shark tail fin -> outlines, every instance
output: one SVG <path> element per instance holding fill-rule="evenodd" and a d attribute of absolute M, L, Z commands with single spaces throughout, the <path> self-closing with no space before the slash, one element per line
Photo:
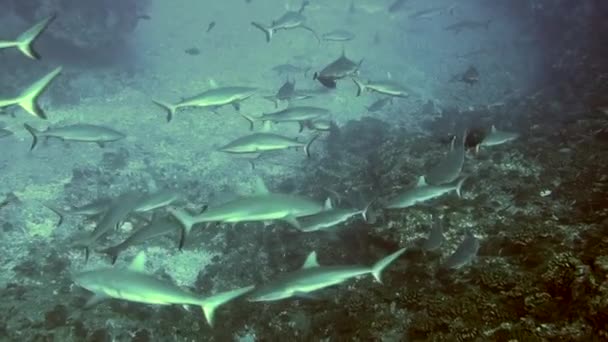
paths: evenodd
<path fill-rule="evenodd" d="M 365 222 L 369 222 L 369 211 L 371 207 L 371 205 L 375 202 L 375 198 L 374 200 L 370 201 L 362 211 L 361 214 Z"/>
<path fill-rule="evenodd" d="M 38 99 L 41 95 L 48 87 L 52 81 L 61 71 L 63 67 L 58 67 L 31 85 L 22 92 L 20 96 L 16 99 L 16 103 L 29 113 L 37 117 L 42 119 L 46 119 L 47 117 L 45 113 L 39 105 L 38 103 Z"/>
<path fill-rule="evenodd" d="M 164 109 L 167 113 L 167 122 L 170 122 L 175 114 L 175 113 L 177 109 L 177 105 L 172 105 L 172 104 L 156 100 L 151 101 L 157 105 Z"/>
<path fill-rule="evenodd" d="M 111 258 L 111 262 L 113 266 L 116 262 L 119 255 L 122 251 L 122 249 L 119 244 L 116 246 L 110 247 L 99 251 L 99 252 L 107 255 Z"/>
<path fill-rule="evenodd" d="M 213 326 L 215 310 L 220 306 L 252 290 L 254 286 L 245 287 L 229 291 L 219 293 L 210 297 L 202 299 L 200 304 L 202 308 L 205 317 L 209 325 Z"/>
<path fill-rule="evenodd" d="M 182 227 L 182 230 L 180 240 L 180 246 L 184 246 L 183 245 L 193 226 L 196 222 L 193 216 L 192 216 L 185 211 L 180 209 L 174 208 L 169 208 L 168 210 L 171 215 L 179 222 Z"/>
<path fill-rule="evenodd" d="M 270 27 L 265 26 L 265 25 L 255 22 L 250 22 L 252 23 L 250 24 L 259 29 L 265 33 L 267 43 L 268 42 L 270 42 L 274 33 L 274 29 Z"/>
<path fill-rule="evenodd" d="M 27 124 L 24 124 L 24 128 L 32 135 L 32 143 L 30 149 L 30 151 L 34 149 L 38 142 L 38 135 L 42 132 Z M 58 208 L 56 208 L 49 206 L 45 204 L 45 206 L 56 213 L 59 217 L 60 218 L 58 223 L 57 226 L 61 225 L 63 221 L 63 213 L 58 210 Z"/>
<path fill-rule="evenodd" d="M 61 226 L 64 221 L 64 219 L 66 212 L 61 209 L 53 205 L 46 203 L 42 203 L 45 207 L 54 212 L 59 218 L 58 223 L 57 221 L 56 227 L 57 227 Z M 26 128 L 29 132 L 29 126 L 30 128 L 32 127 L 26 124 Z"/>
<path fill-rule="evenodd" d="M 361 94 L 366 88 L 365 84 L 360 80 L 356 78 L 352 78 L 353 81 L 357 87 L 357 91 L 356 96 L 360 96 Z"/>
<path fill-rule="evenodd" d="M 254 124 L 256 120 L 254 117 L 246 114 L 240 113 L 241 116 L 248 121 L 250 125 L 249 130 L 252 131 L 254 130 Z"/>
<path fill-rule="evenodd" d="M 310 140 L 304 147 L 304 151 L 307 157 L 310 158 L 310 147 L 315 140 L 319 138 L 319 137 L 318 133 L 317 135 L 313 136 Z"/>
<path fill-rule="evenodd" d="M 461 196 L 461 190 L 463 183 L 467 180 L 468 176 L 465 176 L 458 180 L 458 181 L 456 185 L 455 191 L 456 191 L 458 197 L 460 198 Z"/>
<path fill-rule="evenodd" d="M 403 248 L 383 258 L 377 262 L 372 266 L 371 272 L 374 277 L 378 282 L 382 283 L 381 274 L 384 269 L 405 252 L 406 248 Z"/>
<path fill-rule="evenodd" d="M 33 48 L 33 44 L 40 35 L 46 28 L 55 17 L 55 14 L 48 17 L 37 23 L 26 31 L 22 33 L 17 37 L 16 42 L 16 47 L 26 56 L 32 59 L 40 60 L 40 56 Z"/>

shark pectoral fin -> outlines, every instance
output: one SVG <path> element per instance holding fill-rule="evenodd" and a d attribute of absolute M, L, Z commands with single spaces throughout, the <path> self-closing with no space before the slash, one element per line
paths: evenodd
<path fill-rule="evenodd" d="M 101 302 L 110 298 L 109 296 L 102 294 L 96 293 L 90 297 L 85 304 L 85 308 L 89 308 Z"/>
<path fill-rule="evenodd" d="M 290 215 L 285 217 L 281 220 L 289 224 L 295 228 L 299 230 L 301 226 L 300 225 L 296 218 L 296 217 Z"/>
<path fill-rule="evenodd" d="M 237 289 L 220 293 L 204 299 L 201 302 L 201 306 L 206 319 L 209 325 L 213 327 L 213 322 L 215 310 L 220 306 L 250 291 L 255 287 L 253 286 L 248 286 L 241 288 Z"/>

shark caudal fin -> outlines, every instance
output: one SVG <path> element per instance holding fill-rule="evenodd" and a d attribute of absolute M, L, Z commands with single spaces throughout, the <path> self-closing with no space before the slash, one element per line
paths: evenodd
<path fill-rule="evenodd" d="M 405 252 L 406 248 L 403 248 L 383 258 L 374 264 L 371 269 L 371 272 L 374 277 L 378 282 L 382 283 L 381 274 L 384 269 Z"/>
<path fill-rule="evenodd" d="M 274 33 L 274 29 L 270 27 L 268 27 L 262 24 L 255 22 L 250 22 L 252 23 L 250 24 L 259 29 L 265 33 L 267 43 L 268 42 L 270 42 L 272 38 Z"/>
<path fill-rule="evenodd" d="M 210 297 L 202 299 L 200 304 L 206 319 L 209 325 L 213 326 L 215 310 L 222 305 L 252 290 L 254 286 L 245 287 L 229 291 L 219 293 Z"/>

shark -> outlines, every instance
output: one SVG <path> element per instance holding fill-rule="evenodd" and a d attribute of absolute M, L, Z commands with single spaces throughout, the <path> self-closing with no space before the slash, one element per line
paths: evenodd
<path fill-rule="evenodd" d="M 448 184 L 436 185 L 428 184 L 424 176 L 420 176 L 416 186 L 397 196 L 390 200 L 385 207 L 388 209 L 401 209 L 413 206 L 420 203 L 440 197 L 455 190 L 458 197 L 461 197 L 461 188 L 467 177 L 462 177 L 454 182 Z"/>
<path fill-rule="evenodd" d="M 59 139 L 63 141 L 70 141 L 96 143 L 101 147 L 105 147 L 105 143 L 117 141 L 125 138 L 126 135 L 108 127 L 98 125 L 84 124 L 76 124 L 59 127 L 50 127 L 43 131 L 41 131 L 27 124 L 24 124 L 25 129 L 32 135 L 32 143 L 30 147 L 30 151 L 36 147 L 40 137 L 50 138 L 50 137 Z"/>
<path fill-rule="evenodd" d="M 319 44 L 321 40 L 315 30 L 306 25 L 306 17 L 302 14 L 309 2 L 306 0 L 302 4 L 298 11 L 288 11 L 276 20 L 273 20 L 271 25 L 269 26 L 256 22 L 251 22 L 251 25 L 265 33 L 267 43 L 269 43 L 276 32 L 282 30 L 288 30 L 300 28 L 308 31 L 312 33 Z"/>
<path fill-rule="evenodd" d="M 182 289 L 172 283 L 157 278 L 145 272 L 146 257 L 144 252 L 139 252 L 127 269 L 113 268 L 103 268 L 86 271 L 75 274 L 71 277 L 75 284 L 90 291 L 94 294 L 87 302 L 86 306 L 90 306 L 110 298 L 140 303 L 158 305 L 193 305 L 200 306 L 209 325 L 213 326 L 216 309 L 221 306 L 252 290 L 254 286 L 249 286 L 223 292 L 207 297 L 202 297 Z"/>
<path fill-rule="evenodd" d="M 381 259 L 371 266 L 354 265 L 334 266 L 322 266 L 318 263 L 316 252 L 311 252 L 303 265 L 299 270 L 285 274 L 271 281 L 256 288 L 248 297 L 248 301 L 254 302 L 273 301 L 284 299 L 296 296 L 308 296 L 314 292 L 331 286 L 340 284 L 348 280 L 370 274 L 374 277 L 376 281 L 382 283 L 381 275 L 383 270 L 403 254 L 406 249 L 402 248 Z"/>
<path fill-rule="evenodd" d="M 255 133 L 241 137 L 227 144 L 219 149 L 219 151 L 228 153 L 237 154 L 257 155 L 260 153 L 271 151 L 283 150 L 291 148 L 302 148 L 307 157 L 310 157 L 310 145 L 320 136 L 316 135 L 314 136 L 307 142 L 302 142 L 277 134 L 263 132 L 265 133 Z"/>
<path fill-rule="evenodd" d="M 410 93 L 406 88 L 399 84 L 393 81 L 369 81 L 368 83 L 364 83 L 360 80 L 356 78 L 353 78 L 353 82 L 357 85 L 357 92 L 356 96 L 360 96 L 364 90 L 372 91 L 377 93 L 394 97 L 398 97 L 405 98 L 409 97 Z"/>
<path fill-rule="evenodd" d="M 515 140 L 521 135 L 515 132 L 510 132 L 499 130 L 492 124 L 490 131 L 482 140 L 478 146 L 487 147 L 499 145 Z"/>
<path fill-rule="evenodd" d="M 248 222 L 267 222 L 275 220 L 280 220 L 288 223 L 297 229 L 301 228 L 298 218 L 304 216 L 313 215 L 330 208 L 327 202 L 323 204 L 302 196 L 296 195 L 270 192 L 262 180 L 256 179 L 256 190 L 253 194 L 236 198 L 217 206 L 208 208 L 207 210 L 197 215 L 192 215 L 184 210 L 171 207 L 168 211 L 172 215 L 180 222 L 184 231 L 183 234 L 184 238 L 188 235 L 195 224 L 209 222 L 231 223 Z"/>
<path fill-rule="evenodd" d="M 269 121 L 273 123 L 290 122 L 297 122 L 300 126 L 299 132 L 312 121 L 316 120 L 328 115 L 330 111 L 324 108 L 309 106 L 293 106 L 276 112 L 263 114 L 257 117 L 241 114 L 244 118 L 250 122 L 250 130 L 253 130 L 255 121 L 260 121 L 264 122 Z"/>
<path fill-rule="evenodd" d="M 337 84 L 337 81 L 346 77 L 353 77 L 357 75 L 360 67 L 363 62 L 363 58 L 357 63 L 348 58 L 343 49 L 341 56 L 329 64 L 319 72 L 315 72 L 313 76 L 313 80 L 317 80 L 324 86 L 331 89 L 336 88 Z"/>
<path fill-rule="evenodd" d="M 301 226 L 300 231 L 304 232 L 325 231 L 330 229 L 338 225 L 346 222 L 352 218 L 360 215 L 365 221 L 368 221 L 368 212 L 372 202 L 371 202 L 363 209 L 334 208 L 330 200 L 327 203 L 327 210 L 318 213 L 314 215 L 302 217 L 300 220 Z"/>
<path fill-rule="evenodd" d="M 230 87 L 223 87 L 213 88 L 192 97 L 182 99 L 180 102 L 173 104 L 157 100 L 151 101 L 163 109 L 167 112 L 167 122 L 170 122 L 178 109 L 189 107 L 197 107 L 210 108 L 213 110 L 226 105 L 231 105 L 238 111 L 240 108 L 240 103 L 256 94 L 258 88 L 238 86 L 234 86 Z"/>
<path fill-rule="evenodd" d="M 442 267 L 448 269 L 457 269 L 462 267 L 470 263 L 475 257 L 479 249 L 480 243 L 479 239 L 477 239 L 471 231 L 467 231 L 464 239 L 454 252 L 454 253 L 447 258 Z"/>
<path fill-rule="evenodd" d="M 96 244 L 99 239 L 109 233 L 113 229 L 118 228 L 141 201 L 141 195 L 134 191 L 129 191 L 122 194 L 117 198 L 113 200 L 91 233 L 84 237 L 76 240 L 73 244 L 73 247 L 81 247 L 85 249 L 85 261 L 89 260 L 90 251 L 91 247 Z"/>
<path fill-rule="evenodd" d="M 467 134 L 466 130 L 460 142 L 456 146 L 456 136 L 452 139 L 450 151 L 447 154 L 441 161 L 432 167 L 426 175 L 425 178 L 428 183 L 437 185 L 449 183 L 455 181 L 460 175 L 464 165 L 466 148 L 464 148 Z"/>

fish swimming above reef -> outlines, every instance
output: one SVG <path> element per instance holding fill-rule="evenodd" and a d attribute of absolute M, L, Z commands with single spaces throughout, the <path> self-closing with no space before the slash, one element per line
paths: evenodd
<path fill-rule="evenodd" d="M 369 112 L 377 112 L 381 110 L 388 104 L 392 104 L 393 102 L 393 97 L 386 97 L 379 99 L 374 102 L 369 106 L 366 107 Z"/>
<path fill-rule="evenodd" d="M 213 110 L 226 105 L 231 105 L 238 111 L 240 108 L 240 103 L 254 95 L 257 91 L 257 88 L 247 87 L 235 87 L 224 87 L 214 88 L 192 97 L 186 98 L 175 104 L 167 103 L 155 100 L 153 102 L 167 111 L 167 122 L 170 122 L 178 109 L 189 107 L 207 107 Z"/>
<path fill-rule="evenodd" d="M 451 31 L 455 34 L 457 34 L 464 30 L 469 30 L 473 31 L 483 29 L 487 30 L 492 20 L 480 21 L 468 20 L 464 20 L 457 23 L 448 26 L 444 28 L 444 30 Z"/>
<path fill-rule="evenodd" d="M 358 64 L 346 57 L 344 50 L 340 57 L 328 65 L 319 72 L 315 72 L 313 78 L 314 80 L 318 80 L 322 85 L 328 88 L 336 88 L 336 81 L 348 77 L 356 76 L 363 61 L 363 58 Z"/>
<path fill-rule="evenodd" d="M 171 217 L 159 217 L 161 218 L 156 218 L 141 228 L 134 232 L 122 242 L 114 246 L 100 250 L 99 252 L 106 254 L 111 258 L 113 265 L 121 253 L 131 247 L 139 245 L 147 241 L 172 234 L 173 233 L 178 233 L 181 235 L 182 230 L 180 225 L 176 220 Z M 182 247 L 184 242 L 180 236 L 180 241 L 178 247 L 180 250 Z"/>
<path fill-rule="evenodd" d="M 37 144 L 40 137 L 51 138 L 56 138 L 64 141 L 83 142 L 96 143 L 101 147 L 105 147 L 105 143 L 117 141 L 125 138 L 126 136 L 119 132 L 104 126 L 84 124 L 77 124 L 51 128 L 51 127 L 44 131 L 40 131 L 25 123 L 24 126 L 28 132 L 32 135 L 33 140 L 30 149 L 33 150 Z"/>
<path fill-rule="evenodd" d="M 322 35 L 322 39 L 326 41 L 330 41 L 343 42 L 352 40 L 355 38 L 355 34 L 349 31 L 345 30 L 333 30 Z"/>
<path fill-rule="evenodd" d="M 521 135 L 516 132 L 511 132 L 499 130 L 493 125 L 492 126 L 490 132 L 486 134 L 482 141 L 479 144 L 480 147 L 487 147 L 499 145 L 515 140 Z"/>
<path fill-rule="evenodd" d="M 436 185 L 449 183 L 454 181 L 459 177 L 463 167 L 465 158 L 465 141 L 467 134 L 466 130 L 461 139 L 461 141 L 456 144 L 456 136 L 452 140 L 451 147 L 447 154 L 440 162 L 433 166 L 425 176 L 425 180 L 430 184 L 434 184 Z"/>
<path fill-rule="evenodd" d="M 353 82 L 357 85 L 357 92 L 356 96 L 360 96 L 363 91 L 372 91 L 380 94 L 394 97 L 398 97 L 405 98 L 409 97 L 409 91 L 404 87 L 396 82 L 392 81 L 369 81 L 366 83 L 364 83 L 360 80 L 356 78 L 353 78 Z"/>
<path fill-rule="evenodd" d="M 458 197 L 461 197 L 461 188 L 467 177 L 462 177 L 456 181 L 448 184 L 436 185 L 427 184 L 424 176 L 421 176 L 417 182 L 416 186 L 395 197 L 389 201 L 385 208 L 390 209 L 400 209 L 410 207 L 420 203 L 440 197 L 455 190 Z"/>
<path fill-rule="evenodd" d="M 275 104 L 275 108 L 278 108 L 278 106 L 281 101 L 285 101 L 287 102 L 308 99 L 314 97 L 311 94 L 303 92 L 297 91 L 295 88 L 296 81 L 286 80 L 282 86 L 279 89 L 275 95 L 269 96 L 265 96 L 264 98 L 271 101 Z"/>
<path fill-rule="evenodd" d="M 272 25 L 268 26 L 257 22 L 251 22 L 252 25 L 265 33 L 266 41 L 269 43 L 276 32 L 282 30 L 289 30 L 298 28 L 306 30 L 312 33 L 317 41 L 320 42 L 318 35 L 315 30 L 305 24 L 306 18 L 303 14 L 304 10 L 309 3 L 309 1 L 305 0 L 298 11 L 289 11 L 285 13 L 277 19 L 272 21 Z"/>
<path fill-rule="evenodd" d="M 479 73 L 477 69 L 473 66 L 470 66 L 465 72 L 459 75 L 458 75 L 453 76 L 450 82 L 462 82 L 467 84 L 471 86 L 479 82 Z"/>
<path fill-rule="evenodd" d="M 166 188 L 168 189 L 162 189 L 162 190 L 145 195 L 142 195 L 140 200 L 135 207 L 134 212 L 140 213 L 145 212 L 152 211 L 169 205 L 176 201 L 180 196 L 179 192 L 175 190 Z"/>
<path fill-rule="evenodd" d="M 234 290 L 223 292 L 204 298 L 181 289 L 172 283 L 157 278 L 144 272 L 146 259 L 144 252 L 140 252 L 134 259 L 127 269 L 113 268 L 105 268 L 86 271 L 76 274 L 72 278 L 77 285 L 94 293 L 86 305 L 91 306 L 101 301 L 111 298 L 146 304 L 167 305 L 175 304 L 182 305 L 195 305 L 200 306 L 209 325 L 213 325 L 215 309 L 252 290 L 253 286 L 244 287 Z"/>
<path fill-rule="evenodd" d="M 437 16 L 447 13 L 453 16 L 456 5 L 452 5 L 450 6 L 441 6 L 429 8 L 417 11 L 409 15 L 409 19 L 430 19 Z"/>
<path fill-rule="evenodd" d="M 340 284 L 350 279 L 360 277 L 371 273 L 376 280 L 381 283 L 381 274 L 383 270 L 403 254 L 407 249 L 403 248 L 381 259 L 371 266 L 348 265 L 342 266 L 321 266 L 317 261 L 316 252 L 310 253 L 302 267 L 299 270 L 282 275 L 273 280 L 256 288 L 247 299 L 252 302 L 269 301 L 274 301 L 298 296 L 305 297 L 310 296 L 311 293 L 331 286 Z"/>
<path fill-rule="evenodd" d="M 302 217 L 300 221 L 301 226 L 300 231 L 305 232 L 326 231 L 351 219 L 359 215 L 366 221 L 368 220 L 367 215 L 369 208 L 372 203 L 370 203 L 363 209 L 334 208 L 329 201 L 328 209 L 313 215 Z"/>
<path fill-rule="evenodd" d="M 16 105 L 21 107 L 32 115 L 42 119 L 47 119 L 47 115 L 38 104 L 38 99 L 54 79 L 59 75 L 63 68 L 58 67 L 37 81 L 32 84 L 15 97 L 11 98 L 0 98 L 0 108 Z"/>
<path fill-rule="evenodd" d="M 440 219 L 437 215 L 434 215 L 432 221 L 431 229 L 428 238 L 424 240 L 421 246 L 423 250 L 432 252 L 438 250 L 441 246 L 445 240 L 445 236 L 444 238 L 442 223 Z"/>
<path fill-rule="evenodd" d="M 313 215 L 322 211 L 329 209 L 327 205 L 312 200 L 302 196 L 278 193 L 271 193 L 261 180 L 256 183 L 256 190 L 254 194 L 237 198 L 208 209 L 204 212 L 194 216 L 182 210 L 170 207 L 169 211 L 181 224 L 184 230 L 184 237 L 187 237 L 192 228 L 195 224 L 207 222 L 233 223 L 248 222 L 267 222 L 275 220 L 280 220 L 286 222 L 299 230 L 300 225 L 297 219 L 299 217 Z"/>
<path fill-rule="evenodd" d="M 300 133 L 304 127 L 308 125 L 311 121 L 316 120 L 329 115 L 330 111 L 324 108 L 309 106 L 294 106 L 276 112 L 263 114 L 261 116 L 255 117 L 244 115 L 242 116 L 250 122 L 250 130 L 253 130 L 254 122 L 259 121 L 265 122 L 269 121 L 273 123 L 298 122 L 300 126 Z"/>
<path fill-rule="evenodd" d="M 85 249 L 85 261 L 89 260 L 90 250 L 97 242 L 101 238 L 113 230 L 118 228 L 137 207 L 139 203 L 141 203 L 142 196 L 137 192 L 133 191 L 129 191 L 122 194 L 112 201 L 108 208 L 104 213 L 92 232 L 83 237 L 76 240 L 72 245 L 73 247 Z"/>
<path fill-rule="evenodd" d="M 0 40 L 0 49 L 16 47 L 18 49 L 26 56 L 32 59 L 40 60 L 40 56 L 33 48 L 33 44 L 41 34 L 55 18 L 55 15 L 52 15 L 40 21 L 30 28 L 24 32 L 19 35 L 15 40 L 11 41 L 4 40 Z"/>
<path fill-rule="evenodd" d="M 83 216 L 94 217 L 99 215 L 105 212 L 109 208 L 111 204 L 111 200 L 107 198 L 102 198 L 81 206 L 71 207 L 67 210 L 58 207 L 49 203 L 43 203 L 43 205 L 55 213 L 59 218 L 59 219 L 55 226 L 59 227 L 64 222 L 65 216 Z"/>
<path fill-rule="evenodd" d="M 308 142 L 302 142 L 280 135 L 272 133 L 254 133 L 249 135 L 239 138 L 227 144 L 219 149 L 219 151 L 235 154 L 254 154 L 272 151 L 283 150 L 291 148 L 302 148 L 307 157 L 310 157 L 310 146 L 318 137 L 318 135 L 313 136 Z"/>
<path fill-rule="evenodd" d="M 279 74 L 279 75 L 288 74 L 304 73 L 304 74 L 308 73 L 306 72 L 312 68 L 310 67 L 306 67 L 298 66 L 288 63 L 283 63 L 285 64 L 280 64 L 273 67 L 272 70 Z"/>
<path fill-rule="evenodd" d="M 469 264 L 475 257 L 479 249 L 480 243 L 478 239 L 469 231 L 465 234 L 465 238 L 461 244 L 457 248 L 453 254 L 445 261 L 442 267 L 448 269 L 456 269 L 460 268 L 465 265 Z"/>

